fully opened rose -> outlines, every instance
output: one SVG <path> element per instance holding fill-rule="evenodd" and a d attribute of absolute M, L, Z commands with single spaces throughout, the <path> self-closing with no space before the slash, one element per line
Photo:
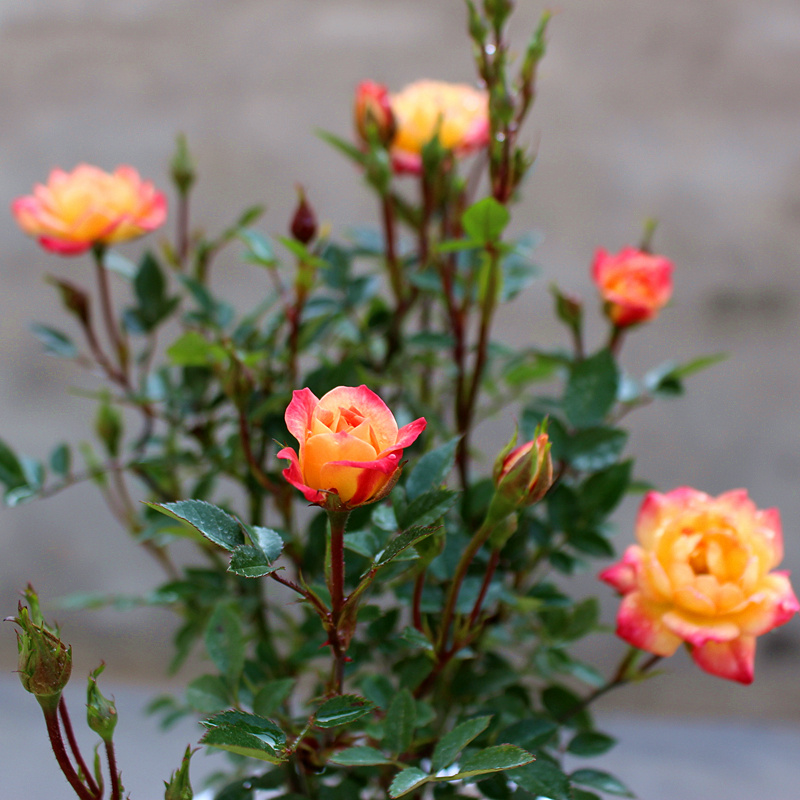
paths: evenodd
<path fill-rule="evenodd" d="M 113 244 L 138 237 L 159 227 L 165 221 L 167 208 L 165 196 L 148 181 L 143 181 L 136 170 L 127 166 L 120 166 L 111 174 L 93 166 L 82 164 L 69 173 L 56 168 L 51 172 L 47 184 L 35 186 L 32 195 L 17 198 L 12 205 L 12 212 L 17 222 L 25 233 L 36 238 L 45 249 L 64 255 L 81 254 L 93 246 Z"/>
<path fill-rule="evenodd" d="M 635 525 L 638 543 L 628 548 L 622 560 L 601 573 L 599 577 L 624 595 L 617 619 L 617 634 L 632 645 L 661 656 L 671 656 L 682 643 L 686 643 L 695 662 L 706 672 L 743 683 L 752 683 L 756 637 L 788 621 L 800 609 L 786 572 L 772 572 L 783 557 L 781 521 L 778 509 L 759 510 L 742 489 L 714 497 L 684 486 L 666 494 L 650 492 L 644 500 Z"/>
<path fill-rule="evenodd" d="M 617 327 L 625 327 L 647 321 L 656 317 L 659 310 L 665 306 L 672 294 L 672 262 L 664 257 L 628 247 L 615 254 L 610 254 L 601 248 L 597 250 L 592 267 L 592 276 L 606 305 L 606 314 Z"/>
<path fill-rule="evenodd" d="M 438 134 L 442 146 L 460 156 L 486 146 L 489 139 L 488 96 L 486 92 L 467 85 L 427 80 L 422 80 L 412 84 L 390 97 L 396 128 L 391 150 L 392 160 L 395 170 L 401 172 L 420 173 L 422 166 L 422 149 Z"/>
<path fill-rule="evenodd" d="M 276 455 L 291 462 L 282 473 L 287 481 L 300 490 L 309 502 L 325 506 L 330 495 L 336 495 L 343 506 L 351 508 L 377 501 L 388 494 L 400 475 L 403 450 L 414 442 L 426 426 L 426 419 L 420 418 L 398 429 L 395 417 L 380 397 L 363 385 L 358 387 L 337 387 L 319 399 L 307 388 L 294 391 L 292 400 L 285 413 L 285 420 L 289 431 L 299 442 L 299 453 L 289 447 L 284 448 Z"/>

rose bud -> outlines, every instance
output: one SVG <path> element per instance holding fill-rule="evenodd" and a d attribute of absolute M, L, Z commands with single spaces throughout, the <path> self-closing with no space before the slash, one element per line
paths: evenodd
<path fill-rule="evenodd" d="M 399 429 L 392 413 L 376 394 L 363 385 L 359 387 L 337 387 L 318 399 L 308 388 L 294 391 L 292 400 L 286 411 L 285 418 L 289 432 L 299 441 L 299 454 L 289 447 L 283 448 L 276 457 L 290 460 L 290 466 L 283 470 L 284 478 L 301 491 L 309 502 L 324 506 L 331 500 L 346 508 L 352 508 L 383 499 L 393 487 L 400 475 L 403 449 L 411 445 L 426 427 L 426 419 L 420 418 Z"/>
<path fill-rule="evenodd" d="M 460 157 L 486 146 L 489 140 L 488 96 L 486 92 L 467 85 L 425 80 L 410 84 L 400 92 L 391 96 L 391 105 L 397 124 L 397 132 L 393 141 L 391 151 L 393 166 L 396 172 L 420 173 L 422 168 L 422 150 L 437 134 L 442 147 Z"/>
<path fill-rule="evenodd" d="M 12 205 L 12 213 L 25 234 L 36 237 L 44 249 L 64 255 L 79 254 L 94 246 L 114 244 L 140 236 L 159 227 L 166 219 L 166 198 L 151 182 L 142 181 L 135 169 L 122 165 L 111 174 L 89 165 L 81 164 L 70 173 L 58 169 L 52 170 L 47 185 L 37 185 L 32 195 L 17 198 Z"/>
<path fill-rule="evenodd" d="M 107 698 L 101 693 L 97 684 L 97 679 L 106 667 L 101 663 L 100 667 L 90 673 L 87 688 L 87 723 L 90 729 L 99 735 L 104 742 L 111 742 L 118 718 L 114 701 Z"/>
<path fill-rule="evenodd" d="M 315 237 L 317 230 L 317 222 L 315 214 L 312 208 L 307 202 L 304 190 L 300 185 L 297 186 L 298 200 L 298 204 L 290 225 L 290 231 L 294 239 L 305 245 L 309 244 Z"/>
<path fill-rule="evenodd" d="M 354 107 L 354 117 L 356 130 L 361 141 L 369 145 L 372 136 L 376 137 L 378 141 L 386 147 L 390 145 L 395 135 L 396 123 L 390 102 L 388 88 L 384 85 L 369 81 L 363 81 L 357 86 Z"/>
<path fill-rule="evenodd" d="M 41 618 L 37 606 L 29 609 L 19 602 L 17 617 L 8 618 L 21 628 L 17 631 L 18 657 L 18 674 L 25 690 L 35 695 L 41 706 L 46 710 L 54 710 L 58 705 L 62 691 L 68 682 L 71 674 L 72 664 L 72 650 L 61 641 L 56 632 L 49 629 Z"/>
<path fill-rule="evenodd" d="M 777 509 L 758 510 L 745 490 L 734 490 L 715 497 L 684 486 L 665 494 L 650 492 L 645 497 L 636 521 L 637 544 L 629 546 L 622 560 L 598 575 L 624 596 L 617 617 L 617 635 L 634 646 L 660 656 L 671 656 L 681 644 L 686 644 L 694 661 L 706 672 L 749 685 L 753 680 L 756 637 L 788 621 L 800 608 L 786 572 L 770 571 L 781 562 L 783 554 L 781 519 Z"/>
<path fill-rule="evenodd" d="M 665 306 L 672 294 L 672 277 L 673 263 L 664 257 L 628 247 L 613 256 L 601 248 L 597 250 L 592 267 L 592 276 L 605 303 L 605 313 L 618 329 L 656 318 L 659 310 Z"/>
<path fill-rule="evenodd" d="M 511 449 L 507 448 L 497 459 L 494 471 L 494 479 L 497 495 L 513 508 L 528 506 L 540 501 L 546 494 L 553 482 L 553 466 L 550 452 L 551 446 L 547 434 L 542 427 L 535 432 L 534 439 L 516 447 L 511 443 Z"/>

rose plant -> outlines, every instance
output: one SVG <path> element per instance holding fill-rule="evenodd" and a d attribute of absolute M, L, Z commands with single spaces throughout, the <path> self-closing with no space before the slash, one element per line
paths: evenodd
<path fill-rule="evenodd" d="M 773 571 L 781 559 L 779 515 L 758 509 L 743 490 L 713 498 L 693 488 L 647 494 L 636 526 L 638 542 L 600 576 L 622 594 L 617 633 L 631 645 L 609 678 L 574 653 L 577 641 L 603 631 L 597 599 L 574 597 L 570 576 L 616 554 L 609 518 L 625 496 L 639 491 L 622 422 L 630 411 L 683 390 L 683 379 L 717 360 L 703 356 L 687 364 L 659 366 L 640 378 L 624 374 L 619 362 L 624 337 L 655 318 L 671 296 L 673 264 L 650 250 L 651 227 L 638 247 L 598 253 L 590 270 L 608 326 L 600 342 L 586 336 L 584 302 L 554 287 L 554 312 L 564 327 L 564 347 L 504 346 L 492 337 L 496 311 L 535 280 L 530 237 L 509 232 L 513 208 L 535 155 L 519 138 L 535 98 L 537 66 L 544 55 L 549 14 L 545 13 L 520 58 L 512 61 L 506 32 L 513 2 L 465 2 L 480 86 L 421 81 L 397 93 L 366 79 L 355 91 L 353 135 L 321 134 L 353 164 L 376 201 L 379 228 L 336 239 L 318 227 L 310 191 L 302 188 L 286 236 L 270 237 L 256 226 L 263 209 L 250 207 L 217 236 L 194 231 L 188 208 L 197 170 L 182 138 L 171 164 L 175 237 L 132 264 L 111 248 L 164 223 L 165 195 L 127 166 L 110 174 L 86 165 L 61 173 L 11 206 L 20 228 L 56 254 L 91 252 L 96 286 L 86 288 L 77 262 L 73 280 L 53 280 L 74 330 L 39 323 L 33 328 L 49 352 L 98 374 L 93 443 L 81 442 L 78 467 L 72 442 L 58 442 L 47 459 L 24 457 L 0 441 L 0 475 L 7 505 L 56 494 L 84 480 L 94 483 L 134 545 L 143 547 L 163 569 L 164 583 L 136 598 L 105 597 L 105 602 L 167 607 L 177 614 L 172 671 L 202 663 L 182 694 L 157 701 L 164 723 L 184 715 L 201 719 L 203 746 L 229 754 L 211 789 L 216 800 L 418 798 L 597 800 L 602 794 L 629 794 L 620 779 L 564 760 L 601 754 L 615 742 L 595 726 L 591 704 L 610 690 L 647 676 L 655 661 L 686 643 L 701 669 L 724 678 L 751 681 L 755 638 L 792 618 L 799 607 L 785 573 Z M 39 701 L 58 766 L 79 800 L 124 797 L 115 747 L 116 708 L 99 690 L 100 668 L 89 675 L 87 721 L 103 750 L 90 765 L 80 750 L 62 691 L 72 672 L 72 651 L 41 613 L 38 596 L 29 586 L 16 614 L 21 682 Z M 234 246 L 273 286 L 253 309 L 238 310 L 215 289 L 214 272 Z M 474 427 L 492 415 L 511 440 L 482 455 L 475 450 Z M 165 800 L 191 800 L 190 747 L 166 787 Z M 111 297 L 110 271 L 128 280 L 122 313 Z M 190 542 L 194 555 L 175 556 L 177 541 Z"/>

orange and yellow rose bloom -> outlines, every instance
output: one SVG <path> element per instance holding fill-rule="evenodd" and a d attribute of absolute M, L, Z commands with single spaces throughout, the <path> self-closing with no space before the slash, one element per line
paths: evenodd
<path fill-rule="evenodd" d="M 665 494 L 649 492 L 640 509 L 636 524 L 637 544 L 629 547 L 621 561 L 602 572 L 599 577 L 624 595 L 617 617 L 617 635 L 634 646 L 660 656 L 670 656 L 685 642 L 695 662 L 706 672 L 743 683 L 752 683 L 756 637 L 788 621 L 800 608 L 786 573 L 772 571 L 783 557 L 781 520 L 777 509 L 758 510 L 745 490 L 734 490 L 715 497 L 684 486 Z"/>
<path fill-rule="evenodd" d="M 358 387 L 337 387 L 319 399 L 307 388 L 294 391 L 292 400 L 285 413 L 287 428 L 299 443 L 299 453 L 290 447 L 283 448 L 276 456 L 291 463 L 282 473 L 287 481 L 300 490 L 309 502 L 325 506 L 330 495 L 336 495 L 343 506 L 352 508 L 379 500 L 391 490 L 400 475 L 403 450 L 414 442 L 426 426 L 426 419 L 420 418 L 399 429 L 393 414 L 379 396 L 363 385 Z"/>
<path fill-rule="evenodd" d="M 592 276 L 605 303 L 606 314 L 617 327 L 625 327 L 655 318 L 659 310 L 665 306 L 671 297 L 673 263 L 664 257 L 628 247 L 615 254 L 610 254 L 601 248 L 597 250 L 592 267 Z"/>
<path fill-rule="evenodd" d="M 136 170 L 127 166 L 120 166 L 111 174 L 93 166 L 82 164 L 69 173 L 56 168 L 51 172 L 47 184 L 35 186 L 32 195 L 17 198 L 12 205 L 12 212 L 17 222 L 25 233 L 36 238 L 45 249 L 64 255 L 80 254 L 93 246 L 113 244 L 134 238 L 156 229 L 165 222 L 167 207 L 166 198 L 151 182 L 142 180 Z"/>
<path fill-rule="evenodd" d="M 392 164 L 397 172 L 420 173 L 422 165 L 422 149 L 437 135 L 442 146 L 458 155 L 464 155 L 486 146 L 489 140 L 488 96 L 486 92 L 468 85 L 426 80 L 422 80 L 411 84 L 401 91 L 390 96 L 391 107 L 396 125 L 396 130 L 391 147 Z"/>

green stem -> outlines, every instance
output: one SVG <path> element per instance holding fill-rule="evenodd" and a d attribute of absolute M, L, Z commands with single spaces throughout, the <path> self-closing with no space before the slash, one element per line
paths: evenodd
<path fill-rule="evenodd" d="M 128 357 L 127 346 L 120 331 L 115 319 L 108 276 L 104 261 L 105 247 L 101 245 L 95 245 L 93 250 L 102 311 L 107 334 L 113 345 L 117 355 L 119 367 L 119 371 L 124 378 L 127 386 L 130 388 L 127 375 Z"/>

